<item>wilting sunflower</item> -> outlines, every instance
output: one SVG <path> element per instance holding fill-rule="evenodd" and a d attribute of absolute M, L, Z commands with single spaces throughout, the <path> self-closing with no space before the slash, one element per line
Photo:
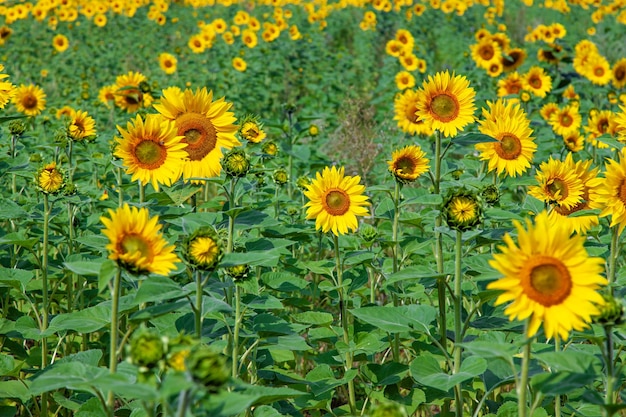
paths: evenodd
<path fill-rule="evenodd" d="M 132 174 L 132 181 L 138 180 L 143 186 L 151 182 L 155 190 L 159 191 L 159 184 L 164 184 L 168 186 L 179 179 L 182 173 L 183 160 L 188 155 L 185 151 L 186 144 L 182 142 L 183 136 L 178 136 L 173 122 L 164 118 L 160 115 L 154 114 L 147 114 L 145 121 L 138 115 L 135 119 L 128 122 L 126 130 L 118 126 L 122 138 L 116 138 L 118 145 L 113 155 L 122 159 L 123 165 L 127 168 L 127 173 Z"/>
<path fill-rule="evenodd" d="M 39 169 L 35 177 L 35 181 L 38 189 L 47 194 L 55 194 L 61 191 L 65 184 L 65 176 L 62 170 L 57 167 L 56 162 L 51 162 Z"/>
<path fill-rule="evenodd" d="M 549 117 L 549 122 L 552 128 L 555 133 L 564 137 L 569 135 L 573 132 L 578 132 L 582 123 L 582 117 L 578 110 L 578 105 L 566 105 L 553 114 Z"/>
<path fill-rule="evenodd" d="M 304 205 L 307 207 L 306 219 L 316 219 L 316 230 L 321 229 L 324 233 L 331 231 L 336 235 L 348 233 L 349 229 L 354 230 L 358 228 L 357 216 L 364 216 L 368 214 L 368 197 L 363 194 L 366 186 L 359 184 L 360 176 L 344 176 L 344 166 L 338 169 L 334 166 L 331 168 L 325 167 L 321 174 L 316 172 L 316 177 L 308 186 L 304 194 L 310 201 Z"/>
<path fill-rule="evenodd" d="M 4 70 L 4 66 L 0 63 L 0 109 L 3 109 L 7 104 L 14 96 L 16 92 L 16 87 L 10 82 L 5 79 L 9 77 L 9 75 L 2 73 Z"/>
<path fill-rule="evenodd" d="M 61 53 L 65 51 L 69 48 L 69 42 L 68 38 L 64 35 L 60 34 L 58 34 L 53 37 L 53 41 L 52 43 L 54 48 L 57 52 Z"/>
<path fill-rule="evenodd" d="M 392 154 L 392 160 L 388 161 L 389 170 L 399 182 L 406 183 L 415 181 L 419 176 L 428 171 L 429 167 L 429 160 L 425 157 L 426 155 L 419 146 L 413 145 L 409 145 L 401 149 L 395 150 Z"/>
<path fill-rule="evenodd" d="M 169 53 L 164 52 L 160 54 L 158 58 L 160 67 L 162 71 L 169 75 L 175 73 L 177 69 L 177 60 L 175 56 Z"/>
<path fill-rule="evenodd" d="M 181 261 L 174 252 L 175 247 L 169 244 L 162 236 L 160 231 L 162 226 L 158 222 L 158 216 L 150 217 L 147 208 L 129 207 L 127 203 L 115 211 L 108 209 L 109 218 L 103 216 L 99 219 L 104 225 L 103 234 L 110 240 L 106 247 L 109 252 L 109 259 L 113 260 L 126 269 L 135 274 L 143 274 L 154 273 L 160 275 L 168 275 L 171 271 L 176 269 L 176 264 Z"/>
<path fill-rule="evenodd" d="M 622 58 L 615 63 L 612 68 L 612 82 L 615 88 L 618 89 L 622 88 L 626 86 L 626 58 Z"/>
<path fill-rule="evenodd" d="M 42 88 L 36 85 L 23 85 L 23 84 L 16 88 L 14 97 L 13 98 L 13 102 L 16 106 L 17 111 L 25 114 L 29 116 L 35 116 L 41 113 L 45 109 L 46 103 L 46 95 Z"/>
<path fill-rule="evenodd" d="M 534 66 L 529 69 L 527 73 L 522 76 L 522 84 L 524 89 L 531 92 L 536 96 L 544 98 L 551 89 L 552 87 L 552 80 L 550 76 L 540 67 Z"/>
<path fill-rule="evenodd" d="M 542 324 L 547 338 L 567 339 L 571 330 L 582 330 L 587 327 L 593 316 L 599 313 L 597 306 L 604 304 L 603 297 L 596 291 L 609 282 L 600 275 L 604 268 L 604 260 L 597 257 L 590 257 L 584 246 L 585 236 L 570 235 L 570 230 L 559 224 L 554 224 L 549 221 L 546 211 L 537 214 L 533 225 L 530 220 L 526 220 L 526 230 L 519 221 L 514 221 L 514 225 L 517 230 L 519 247 L 507 233 L 503 239 L 505 244 L 499 247 L 501 253 L 495 254 L 489 263 L 494 269 L 503 274 L 503 278 L 489 284 L 487 288 L 505 291 L 496 300 L 495 305 L 513 301 L 505 310 L 510 319 L 529 320 L 526 337 L 534 336 Z"/>
<path fill-rule="evenodd" d="M 416 115 L 422 120 L 433 128 L 440 131 L 447 137 L 455 136 L 468 124 L 474 122 L 474 114 L 475 108 L 474 103 L 475 93 L 474 89 L 469 87 L 469 81 L 463 76 L 451 74 L 447 70 L 428 77 L 423 83 L 422 87 L 418 92 L 418 97 Z"/>
<path fill-rule="evenodd" d="M 513 48 L 503 53 L 501 59 L 504 72 L 510 72 L 515 70 L 521 66 L 524 62 L 528 54 L 522 49 L 518 48 Z"/>
<path fill-rule="evenodd" d="M 621 153 L 619 162 L 609 158 L 605 165 L 604 180 L 600 186 L 590 192 L 590 204 L 591 208 L 601 209 L 600 217 L 611 216 L 611 227 L 618 225 L 618 233 L 620 235 L 626 225 L 626 157 Z"/>
<path fill-rule="evenodd" d="M 79 141 L 95 137 L 96 133 L 95 124 L 95 120 L 84 111 L 79 110 L 71 114 L 71 121 L 68 130 L 68 136 L 75 141 Z"/>
<path fill-rule="evenodd" d="M 127 74 L 121 75 L 116 78 L 114 100 L 115 104 L 129 113 L 135 112 L 142 107 L 148 107 L 152 102 L 152 96 L 148 93 L 142 91 L 141 85 L 147 81 L 147 78 L 141 73 L 131 71 Z"/>
<path fill-rule="evenodd" d="M 184 136 L 183 142 L 189 145 L 185 149 L 187 157 L 183 167 L 183 179 L 188 180 L 195 178 L 207 178 L 219 176 L 221 169 L 222 148 L 230 149 L 241 144 L 235 136 L 239 128 L 234 124 L 236 120 L 233 113 L 229 111 L 231 104 L 226 102 L 223 97 L 213 102 L 213 93 L 205 88 L 199 89 L 194 92 L 188 89 L 183 92 L 174 86 L 163 90 L 160 102 L 154 105 L 155 109 L 168 119 L 174 120 L 178 135 Z M 200 180 L 191 180 L 195 183 Z"/>
<path fill-rule="evenodd" d="M 496 142 L 491 142 L 476 144 L 475 147 L 481 154 L 479 159 L 488 161 L 488 171 L 496 170 L 499 175 L 505 172 L 512 177 L 524 172 L 530 167 L 530 163 L 537 148 L 536 144 L 531 136 L 532 129 L 524 111 L 519 104 L 509 100 L 499 99 L 495 102 L 487 102 L 489 110 L 483 108 L 483 114 L 484 120 L 479 121 L 479 128 L 480 132 L 494 138 Z"/>
<path fill-rule="evenodd" d="M 407 89 L 403 93 L 396 95 L 394 102 L 394 110 L 395 114 L 394 118 L 397 122 L 400 129 L 404 132 L 414 135 L 424 135 L 429 136 L 433 134 L 433 130 L 431 126 L 418 118 L 416 113 L 417 107 L 418 94 L 415 90 Z"/>
<path fill-rule="evenodd" d="M 564 161 L 556 160 L 551 157 L 547 162 L 542 162 L 535 177 L 539 185 L 529 187 L 528 194 L 538 199 L 550 204 L 557 204 L 562 207 L 569 209 L 581 202 L 583 194 L 584 184 L 575 171 L 575 164 L 572 158 L 572 154 L 570 152 Z"/>

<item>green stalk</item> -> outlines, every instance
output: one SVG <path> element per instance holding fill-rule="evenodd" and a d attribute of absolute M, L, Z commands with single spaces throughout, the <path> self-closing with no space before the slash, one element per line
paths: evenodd
<path fill-rule="evenodd" d="M 138 182 L 139 190 L 139 203 L 142 204 L 145 202 L 145 185 L 144 185 L 140 182 Z"/>
<path fill-rule="evenodd" d="M 110 352 L 109 363 L 110 373 L 113 374 L 116 372 L 117 366 L 118 330 L 119 310 L 119 302 L 121 282 L 121 268 L 118 264 L 117 272 L 114 279 L 112 294 L 111 316 L 110 337 Z M 108 395 L 107 404 L 109 408 L 110 415 L 114 416 L 114 411 L 115 395 L 111 390 Z"/>
<path fill-rule="evenodd" d="M 48 309 L 49 305 L 48 292 L 48 257 L 49 235 L 49 224 L 51 209 L 50 207 L 48 194 L 44 192 L 43 197 L 44 210 L 43 215 L 43 241 L 41 266 L 42 280 L 42 315 L 41 330 L 44 331 L 48 328 L 49 320 L 49 313 Z M 41 370 L 45 369 L 47 365 L 47 338 L 43 337 L 41 344 Z M 42 396 L 41 411 L 43 416 L 48 416 L 48 394 L 44 393 Z"/>
<path fill-rule="evenodd" d="M 614 394 L 615 376 L 613 360 L 614 352 L 612 325 L 606 325 L 604 326 L 606 337 L 606 387 L 605 404 L 609 405 L 614 403 Z M 612 417 L 614 413 L 605 408 L 606 417 Z"/>
<path fill-rule="evenodd" d="M 122 207 L 123 206 L 124 198 L 122 188 L 123 178 L 122 169 L 118 167 L 116 170 L 117 182 L 118 203 L 118 207 Z"/>
<path fill-rule="evenodd" d="M 196 271 L 195 277 L 196 281 L 196 291 L 195 316 L 195 328 L 196 336 L 200 341 L 202 333 L 203 309 L 203 285 L 200 271 Z"/>
<path fill-rule="evenodd" d="M 176 417 L 185 417 L 186 413 L 189 403 L 189 390 L 185 390 L 180 392 L 179 397 L 179 403 L 176 415 Z"/>
<path fill-rule="evenodd" d="M 69 237 L 68 236 L 69 243 L 68 241 L 69 255 L 73 254 L 74 236 L 73 219 L 74 221 L 73 204 L 69 200 L 67 204 L 68 212 L 68 231 Z M 68 309 L 67 313 L 71 313 L 73 305 L 73 291 L 74 281 L 73 272 L 68 272 L 67 276 L 66 289 L 67 303 Z"/>
<path fill-rule="evenodd" d="M 230 214 L 229 217 L 227 245 L 226 253 L 231 253 L 233 249 L 234 228 L 235 218 L 234 214 Z M 235 203 L 235 197 L 234 195 L 235 191 L 235 187 L 237 179 L 232 177 L 230 180 L 230 188 L 228 192 L 229 210 L 233 210 Z"/>
<path fill-rule="evenodd" d="M 529 373 L 530 356 L 531 352 L 532 338 L 528 338 L 525 342 L 522 359 L 520 380 L 518 386 L 516 387 L 518 399 L 518 417 L 527 417 L 527 405 L 526 407 L 527 399 L 527 388 Z M 524 328 L 524 334 L 527 334 L 528 324 L 528 320 L 527 318 Z"/>
<path fill-rule="evenodd" d="M 462 354 L 462 349 L 460 345 L 463 339 L 462 328 L 462 317 L 461 313 L 462 307 L 462 270 L 461 266 L 462 258 L 462 232 L 458 230 L 456 232 L 455 259 L 455 272 L 454 295 L 454 312 L 455 318 L 454 322 L 455 332 L 454 359 L 454 374 L 459 373 L 461 368 Z M 463 417 L 463 402 L 462 387 L 460 383 L 455 386 L 456 403 L 456 417 Z"/>
<path fill-rule="evenodd" d="M 239 341 L 239 335 L 242 317 L 241 316 L 241 290 L 239 285 L 235 283 L 235 326 L 233 332 L 232 357 L 231 359 L 232 363 L 232 378 L 238 378 L 239 357 L 238 359 Z"/>
<path fill-rule="evenodd" d="M 560 395 L 556 395 L 555 398 L 555 417 L 561 417 L 561 399 Z M 559 352 L 561 349 L 561 342 L 560 340 L 557 336 L 555 339 L 555 352 Z"/>
<path fill-rule="evenodd" d="M 347 308 L 343 285 L 342 268 L 338 235 L 333 234 L 337 275 L 337 282 L 340 306 L 340 311 L 341 325 L 343 333 L 343 340 L 348 349 L 350 343 L 349 324 L 347 314 Z M 348 383 L 349 405 L 352 416 L 357 413 L 355 393 L 354 383 L 351 379 Z M 353 364 L 353 357 L 351 352 L 346 352 L 346 356 L 345 360 L 346 364 L 345 368 L 346 372 L 352 368 Z"/>
<path fill-rule="evenodd" d="M 438 229 L 442 226 L 442 218 L 440 213 L 435 220 L 435 255 L 437 268 L 437 272 L 441 275 L 437 280 L 438 292 L 439 318 L 440 336 L 440 342 L 442 346 L 447 347 L 446 313 L 446 287 L 445 278 L 442 276 L 444 272 L 442 236 Z M 435 139 L 435 174 L 433 180 L 434 194 L 440 194 L 440 185 L 442 150 L 442 134 L 438 130 Z"/>
<path fill-rule="evenodd" d="M 399 268 L 399 263 L 398 259 L 399 257 L 400 247 L 398 239 L 399 217 L 400 183 L 395 180 L 394 194 L 393 198 L 394 206 L 394 215 L 392 227 L 393 257 L 393 272 L 396 273 Z M 394 333 L 393 350 L 393 356 L 395 361 L 399 362 L 400 358 L 400 353 L 399 344 L 400 346 L 399 333 Z M 394 307 L 399 305 L 399 301 L 396 286 L 393 296 Z"/>
<path fill-rule="evenodd" d="M 275 197 L 275 208 L 274 206 L 275 212 L 275 218 L 278 219 L 280 210 L 279 195 L 279 191 L 280 187 L 277 185 L 276 184 Z"/>
<path fill-rule="evenodd" d="M 619 225 L 615 225 L 611 230 L 612 234 L 611 244 L 610 246 L 609 265 L 608 278 L 610 295 L 613 295 L 613 289 L 612 285 L 615 281 L 616 267 L 616 262 L 619 252 Z"/>

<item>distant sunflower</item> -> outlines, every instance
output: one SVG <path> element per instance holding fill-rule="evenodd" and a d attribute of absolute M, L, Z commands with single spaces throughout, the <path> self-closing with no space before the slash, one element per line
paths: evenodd
<path fill-rule="evenodd" d="M 190 236 L 186 243 L 186 257 L 191 264 L 198 269 L 203 270 L 210 270 L 216 267 L 223 256 L 223 251 L 222 244 L 215 230 L 211 227 L 200 229 Z"/>
<path fill-rule="evenodd" d="M 135 112 L 142 107 L 146 107 L 150 105 L 152 101 L 152 98 L 149 93 L 145 93 L 141 88 L 141 84 L 146 82 L 147 78 L 142 73 L 130 71 L 129 73 L 118 76 L 115 84 L 116 90 L 114 96 L 115 97 L 114 101 L 117 106 L 125 110 L 129 113 Z"/>
<path fill-rule="evenodd" d="M 517 95 L 523 90 L 522 79 L 518 72 L 512 72 L 504 78 L 497 81 L 498 88 L 497 93 L 498 97 L 502 97 L 512 95 Z"/>
<path fill-rule="evenodd" d="M 397 122 L 400 129 L 404 132 L 414 135 L 424 135 L 429 136 L 433 134 L 433 130 L 431 126 L 418 118 L 416 113 L 417 107 L 418 94 L 415 90 L 407 89 L 402 93 L 397 95 L 394 101 L 394 110 L 395 114 L 394 118 Z"/>
<path fill-rule="evenodd" d="M 600 217 L 612 216 L 610 226 L 618 226 L 618 233 L 620 235 L 626 225 L 626 158 L 622 154 L 618 161 L 609 158 L 605 165 L 604 180 L 601 185 L 590 193 L 590 204 L 591 208 L 601 209 Z"/>
<path fill-rule="evenodd" d="M 543 119 L 548 122 L 549 122 L 551 116 L 559 111 L 559 107 L 557 103 L 551 102 L 549 102 L 542 106 L 540 110 L 540 114 Z"/>
<path fill-rule="evenodd" d="M 408 88 L 413 88 L 415 85 L 415 78 L 410 72 L 406 71 L 401 71 L 396 74 L 395 79 L 396 85 L 399 90 L 404 90 Z"/>
<path fill-rule="evenodd" d="M 447 137 L 455 136 L 468 124 L 474 122 L 475 118 L 473 114 L 475 110 L 474 102 L 475 96 L 475 90 L 469 87 L 469 81 L 463 76 L 451 74 L 447 71 L 438 73 L 424 81 L 422 88 L 418 91 L 417 116 L 434 129 L 440 131 Z"/>
<path fill-rule="evenodd" d="M 529 69 L 527 73 L 522 76 L 522 84 L 524 89 L 539 97 L 544 98 L 551 89 L 552 87 L 552 80 L 550 76 L 540 67 L 534 66 Z"/>
<path fill-rule="evenodd" d="M 0 64 L 0 109 L 4 109 L 7 104 L 14 96 L 16 92 L 16 87 L 10 82 L 5 80 L 10 76 L 1 72 L 4 71 L 4 66 Z"/>
<path fill-rule="evenodd" d="M 105 227 L 102 232 L 110 240 L 106 247 L 109 252 L 109 259 L 113 260 L 126 269 L 135 274 L 143 274 L 154 273 L 160 275 L 168 275 L 171 271 L 176 269 L 176 264 L 181 261 L 174 252 L 175 247 L 169 244 L 162 236 L 160 231 L 162 226 L 158 222 L 158 216 L 150 217 L 147 208 L 129 207 L 127 203 L 123 206 L 114 211 L 110 208 L 108 211 L 109 217 L 101 217 L 100 220 Z"/>
<path fill-rule="evenodd" d="M 392 154 L 392 159 L 388 162 L 389 170 L 397 180 L 404 183 L 413 182 L 421 175 L 428 171 L 429 165 L 429 160 L 425 157 L 426 155 L 419 146 L 413 145 L 409 145 L 401 149 L 395 150 Z"/>
<path fill-rule="evenodd" d="M 94 137 L 96 134 L 95 124 L 95 120 L 84 111 L 79 110 L 71 114 L 71 121 L 68 130 L 68 136 L 74 140 L 77 141 Z"/>
<path fill-rule="evenodd" d="M 490 37 L 484 37 L 477 43 L 470 46 L 471 52 L 471 56 L 478 68 L 488 69 L 493 61 L 501 61 L 502 53 L 500 46 Z"/>
<path fill-rule="evenodd" d="M 304 194 L 310 201 L 304 205 L 307 207 L 306 219 L 316 219 L 316 229 L 321 229 L 324 233 L 331 231 L 336 235 L 348 233 L 349 229 L 354 230 L 358 228 L 357 216 L 364 216 L 368 214 L 368 197 L 363 194 L 366 186 L 359 184 L 360 176 L 345 176 L 343 167 L 338 169 L 334 166 L 331 168 L 325 167 L 321 174 L 316 172 L 316 177 L 308 186 Z"/>
<path fill-rule="evenodd" d="M 64 35 L 60 34 L 58 34 L 53 37 L 52 45 L 57 52 L 61 53 L 65 51 L 69 48 L 69 42 L 68 38 Z"/>
<path fill-rule="evenodd" d="M 582 123 L 582 117 L 578 110 L 578 105 L 566 105 L 551 116 L 549 122 L 552 128 L 555 133 L 564 137 L 569 135 L 573 132 L 578 132 Z"/>
<path fill-rule="evenodd" d="M 509 72 L 514 71 L 522 65 L 527 57 L 527 53 L 523 49 L 519 48 L 513 48 L 503 53 L 501 59 L 504 72 Z"/>
<path fill-rule="evenodd" d="M 418 60 L 417 56 L 412 53 L 405 53 L 399 57 L 399 60 L 401 64 L 406 71 L 414 71 L 418 69 Z"/>
<path fill-rule="evenodd" d="M 570 152 L 578 152 L 584 149 L 585 137 L 581 135 L 580 131 L 573 131 L 564 137 L 563 135 L 563 140 L 566 147 Z"/>
<path fill-rule="evenodd" d="M 617 90 L 626 86 L 626 58 L 622 58 L 615 63 L 612 68 L 612 81 L 613 85 Z"/>
<path fill-rule="evenodd" d="M 604 134 L 608 134 L 615 136 L 617 128 L 616 121 L 616 114 L 610 110 L 602 110 L 595 112 L 590 112 L 587 122 L 587 125 L 582 128 L 588 133 L 588 139 L 592 145 L 600 149 L 605 149 L 610 146 L 596 139 Z"/>
<path fill-rule="evenodd" d="M 587 70 L 583 75 L 590 80 L 593 84 L 598 85 L 606 85 L 611 82 L 613 75 L 611 71 L 610 65 L 606 58 L 598 54 L 594 54 L 589 56 L 589 58 L 586 63 Z"/>
<path fill-rule="evenodd" d="M 247 64 L 245 60 L 243 58 L 239 57 L 235 57 L 234 59 L 233 57 L 232 64 L 234 69 L 240 72 L 245 72 L 247 68 Z"/>
<path fill-rule="evenodd" d="M 118 145 L 113 155 L 122 159 L 124 167 L 126 167 L 127 173 L 132 174 L 132 181 L 137 180 L 143 185 L 151 183 L 157 192 L 160 184 L 170 185 L 179 179 L 182 173 L 183 160 L 187 155 L 185 151 L 186 144 L 181 142 L 183 136 L 177 136 L 176 129 L 173 122 L 155 114 L 147 114 L 145 121 L 138 115 L 135 119 L 128 122 L 126 130 L 118 126 L 122 138 L 116 138 Z"/>
<path fill-rule="evenodd" d="M 248 119 L 243 121 L 239 133 L 242 138 L 252 143 L 260 143 L 266 138 L 266 134 L 263 130 L 262 125 L 253 117 L 249 117 Z"/>
<path fill-rule="evenodd" d="M 209 178 L 219 176 L 221 169 L 222 148 L 230 149 L 241 144 L 235 136 L 238 130 L 234 114 L 230 110 L 231 104 L 226 102 L 223 97 L 213 102 L 213 93 L 205 88 L 197 89 L 195 93 L 188 89 L 183 92 L 176 87 L 163 90 L 160 102 L 153 107 L 167 119 L 174 120 L 178 135 L 185 137 L 181 140 L 189 145 L 184 149 L 188 156 L 183 166 L 183 179 L 199 182 L 191 178 Z"/>
<path fill-rule="evenodd" d="M 576 92 L 573 84 L 568 84 L 568 85 L 565 89 L 562 94 L 563 98 L 570 100 L 578 100 L 581 98 L 580 97 Z"/>
<path fill-rule="evenodd" d="M 257 35 L 255 31 L 250 29 L 244 29 L 241 33 L 241 39 L 244 44 L 245 45 L 249 48 L 253 48 L 257 46 L 258 44 L 258 39 Z"/>
<path fill-rule="evenodd" d="M 171 54 L 165 52 L 160 54 L 158 58 L 160 67 L 162 71 L 169 75 L 175 73 L 177 69 L 177 60 L 175 56 Z"/>
<path fill-rule="evenodd" d="M 481 154 L 479 159 L 488 161 L 488 171 L 496 170 L 497 174 L 505 173 L 512 177 L 523 173 L 530 167 L 530 163 L 537 148 L 536 144 L 531 136 L 532 132 L 529 121 L 520 105 L 509 100 L 500 99 L 495 102 L 487 102 L 489 110 L 483 108 L 483 114 L 484 120 L 479 121 L 479 132 L 492 137 L 497 141 L 477 144 L 474 146 Z"/>
<path fill-rule="evenodd" d="M 570 230 L 559 224 L 551 224 L 545 211 L 538 214 L 533 225 L 530 220 L 526 220 L 526 230 L 519 221 L 514 221 L 514 225 L 517 230 L 519 247 L 507 233 L 503 238 L 505 244 L 499 247 L 501 253 L 495 254 L 489 264 L 504 276 L 498 280 L 490 283 L 486 288 L 505 291 L 496 299 L 495 305 L 513 301 L 505 310 L 510 319 L 529 320 L 526 337 L 531 337 L 535 335 L 542 324 L 547 338 L 567 339 L 571 330 L 582 330 L 587 327 L 593 316 L 599 313 L 597 306 L 605 304 L 603 298 L 597 291 L 600 287 L 608 284 L 607 280 L 600 275 L 604 269 L 604 259 L 597 257 L 590 257 L 584 246 L 585 236 L 570 235 Z"/>
<path fill-rule="evenodd" d="M 36 175 L 35 180 L 37 187 L 43 192 L 47 194 L 55 194 L 61 191 L 61 190 L 65 185 L 64 173 L 58 168 L 56 162 L 51 162 L 39 169 Z"/>
<path fill-rule="evenodd" d="M 45 109 L 46 103 L 46 95 L 42 88 L 36 85 L 25 85 L 22 84 L 15 90 L 15 94 L 13 98 L 13 102 L 16 106 L 17 111 L 25 114 L 29 116 L 35 116 L 40 114 Z"/>
<path fill-rule="evenodd" d="M 619 107 L 621 111 L 615 115 L 614 122 L 616 127 L 615 130 L 618 136 L 617 139 L 622 142 L 626 142 L 626 106 L 620 106 Z"/>
<path fill-rule="evenodd" d="M 110 85 L 107 85 L 102 87 L 99 91 L 98 98 L 107 108 L 111 108 L 112 104 L 114 104 L 115 100 L 115 92 L 117 88 L 114 83 Z"/>
<path fill-rule="evenodd" d="M 575 164 L 572 158 L 572 154 L 570 152 L 564 161 L 556 160 L 551 157 L 547 162 L 542 162 L 535 177 L 539 185 L 529 187 L 528 194 L 538 199 L 550 204 L 557 204 L 562 207 L 569 209 L 581 202 L 583 196 L 584 184 L 575 171 Z"/>

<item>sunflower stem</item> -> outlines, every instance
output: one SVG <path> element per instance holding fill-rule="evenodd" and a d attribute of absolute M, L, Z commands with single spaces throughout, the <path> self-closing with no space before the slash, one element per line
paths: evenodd
<path fill-rule="evenodd" d="M 239 345 L 239 335 L 241 323 L 241 292 L 240 285 L 235 283 L 235 323 L 233 332 L 232 355 L 231 361 L 232 363 L 232 377 L 237 379 L 238 375 L 239 361 L 238 355 Z"/>
<path fill-rule="evenodd" d="M 203 307 L 203 284 L 201 275 L 200 271 L 195 271 L 196 287 L 196 295 L 195 312 L 195 327 L 196 337 L 200 340 L 202 336 Z"/>
<path fill-rule="evenodd" d="M 613 326 L 609 324 L 604 326 L 606 338 L 606 388 L 605 405 L 609 405 L 614 403 L 614 387 L 615 381 L 613 357 L 614 357 L 613 330 Z M 606 417 L 611 417 L 615 413 L 606 408 L 605 409 Z"/>
<path fill-rule="evenodd" d="M 398 232 L 400 209 L 399 211 L 400 189 L 400 182 L 395 181 L 393 200 L 394 204 L 394 215 L 392 227 L 393 258 L 393 273 L 397 272 L 399 268 L 399 257 L 400 247 L 398 239 Z M 393 356 L 395 361 L 399 362 L 399 348 L 400 342 L 398 333 L 394 333 L 393 350 Z M 399 306 L 398 292 L 396 286 L 393 293 L 393 300 L 394 306 Z"/>
<path fill-rule="evenodd" d="M 229 217 L 227 245 L 226 253 L 231 253 L 233 249 L 234 227 L 235 218 L 234 214 L 230 214 Z M 235 197 L 234 195 L 235 191 L 235 187 L 237 179 L 232 177 L 230 180 L 230 187 L 228 192 L 229 210 L 233 210 L 235 203 Z"/>
<path fill-rule="evenodd" d="M 145 185 L 144 185 L 140 182 L 138 182 L 139 190 L 139 203 L 142 204 L 145 202 Z"/>
<path fill-rule="evenodd" d="M 556 394 L 555 399 L 555 407 L 554 405 L 555 411 L 555 417 L 561 417 L 561 396 Z M 559 352 L 561 349 L 561 342 L 560 338 L 556 337 L 555 340 L 555 352 Z"/>
<path fill-rule="evenodd" d="M 455 273 L 454 296 L 454 312 L 455 316 L 454 325 L 455 329 L 454 350 L 454 374 L 459 373 L 461 368 L 462 355 L 462 349 L 460 345 L 463 339 L 462 330 L 463 325 L 461 312 L 462 308 L 462 270 L 461 266 L 462 258 L 462 232 L 459 230 L 456 231 L 455 260 Z M 456 416 L 463 417 L 463 400 L 461 383 L 455 386 L 456 403 Z"/>
<path fill-rule="evenodd" d="M 119 208 L 123 207 L 124 199 L 123 193 L 122 189 L 123 179 L 122 169 L 118 167 L 116 171 L 117 175 L 116 174 L 117 183 L 118 203 Z"/>
<path fill-rule="evenodd" d="M 68 254 L 72 255 L 74 251 L 73 245 L 74 239 L 74 227 L 73 229 L 74 215 L 73 204 L 69 200 L 67 204 L 68 214 Z M 71 313 L 73 304 L 73 295 L 74 277 L 74 273 L 70 271 L 67 275 L 66 290 L 68 313 Z"/>
<path fill-rule="evenodd" d="M 439 321 L 440 335 L 440 342 L 444 349 L 447 345 L 446 312 L 446 289 L 444 273 L 442 236 L 439 230 L 442 224 L 441 212 L 435 219 L 435 255 L 437 271 L 440 275 L 437 282 L 438 288 Z M 442 135 L 440 131 L 437 131 L 435 137 L 435 174 L 433 180 L 434 194 L 440 194 L 441 157 Z"/>
<path fill-rule="evenodd" d="M 348 317 L 347 316 L 347 308 L 344 291 L 343 282 L 343 276 L 338 235 L 333 234 L 334 247 L 335 251 L 337 280 L 340 308 L 340 313 L 341 325 L 343 333 L 343 340 L 346 345 L 346 348 L 349 348 L 350 341 Z M 348 381 L 349 407 L 353 416 L 357 413 L 354 383 L 352 379 Z M 346 372 L 352 369 L 353 363 L 352 353 L 349 350 L 345 355 L 345 368 Z"/>
<path fill-rule="evenodd" d="M 275 209 L 275 218 L 278 219 L 280 211 L 279 195 L 279 191 L 280 187 L 277 185 L 276 184 L 274 203 L 275 201 L 274 211 Z"/>
<path fill-rule="evenodd" d="M 42 313 L 41 330 L 44 331 L 48 328 L 49 317 L 48 306 L 49 308 L 48 291 L 48 257 L 49 235 L 49 223 L 51 211 L 48 194 L 44 192 L 43 197 L 43 234 L 42 255 L 41 264 L 42 286 Z M 41 369 L 44 370 L 46 368 L 48 360 L 47 355 L 47 338 L 43 337 L 41 344 Z M 43 393 L 41 399 L 41 411 L 43 416 L 48 416 L 48 393 Z"/>
<path fill-rule="evenodd" d="M 610 295 L 613 295 L 613 284 L 615 280 L 616 268 L 616 262 L 619 252 L 619 225 L 616 225 L 611 229 L 612 235 L 610 250 L 608 278 Z"/>
<path fill-rule="evenodd" d="M 118 324 L 119 316 L 119 302 L 121 282 L 121 268 L 118 264 L 117 272 L 114 278 L 112 293 L 111 316 L 110 339 L 110 346 L 109 363 L 110 373 L 115 374 L 117 367 Z M 107 404 L 111 413 L 114 414 L 115 395 L 111 390 L 108 395 Z"/>
<path fill-rule="evenodd" d="M 525 342 L 522 355 L 521 373 L 518 386 L 516 387 L 518 399 L 518 413 L 519 417 L 527 417 L 527 388 L 529 372 L 530 356 L 531 352 L 532 338 L 528 338 Z M 526 319 L 524 327 L 524 333 L 526 336 L 529 323 Z"/>

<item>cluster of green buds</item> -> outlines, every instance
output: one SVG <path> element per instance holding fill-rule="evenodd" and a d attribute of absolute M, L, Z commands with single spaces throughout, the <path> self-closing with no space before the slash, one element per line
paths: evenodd
<path fill-rule="evenodd" d="M 22 120 L 14 120 L 10 122 L 8 126 L 10 134 L 14 136 L 19 137 L 25 132 L 26 128 L 26 127 Z"/>
<path fill-rule="evenodd" d="M 217 233 L 212 227 L 203 227 L 192 234 L 185 242 L 185 254 L 188 261 L 194 267 L 199 270 L 212 270 L 217 267 L 224 254 L 222 240 Z"/>
<path fill-rule="evenodd" d="M 477 227 L 482 223 L 483 216 L 482 201 L 475 193 L 463 188 L 454 188 L 449 191 L 447 196 L 444 201 L 443 206 L 442 213 L 448 225 L 451 229 L 463 232 L 468 231 Z"/>
<path fill-rule="evenodd" d="M 372 245 L 378 236 L 378 229 L 375 227 L 367 223 L 363 223 L 360 227 L 358 233 L 368 247 Z"/>
<path fill-rule="evenodd" d="M 242 148 L 234 148 L 225 155 L 223 161 L 222 165 L 224 170 L 227 175 L 234 178 L 238 178 L 245 177 L 249 171 L 251 165 L 249 156 L 246 153 Z"/>

